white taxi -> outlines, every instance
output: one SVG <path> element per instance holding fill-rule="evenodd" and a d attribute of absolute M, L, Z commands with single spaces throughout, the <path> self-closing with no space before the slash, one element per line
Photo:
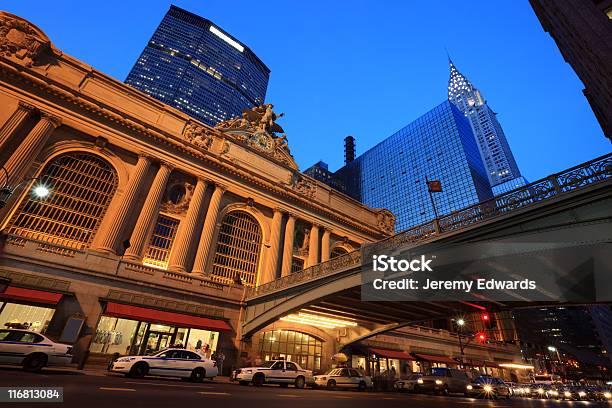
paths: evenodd
<path fill-rule="evenodd" d="M 329 370 L 326 374 L 314 376 L 316 387 L 325 387 L 330 390 L 338 388 L 354 388 L 363 391 L 374 386 L 371 378 L 361 373 L 357 370 L 352 368 L 336 368 Z"/>
<path fill-rule="evenodd" d="M 16 329 L 0 329 L 0 364 L 21 365 L 25 371 L 39 371 L 46 366 L 57 366 L 68 365 L 72 359 L 72 346 L 55 342 L 43 335 L 32 331 Z"/>
<path fill-rule="evenodd" d="M 314 385 L 314 378 L 311 371 L 303 369 L 297 364 L 293 362 L 281 360 L 272 360 L 259 367 L 248 367 L 235 370 L 232 375 L 232 380 L 237 381 L 242 385 L 247 385 L 251 383 L 255 386 L 260 386 L 266 383 L 274 384 L 278 384 L 282 387 L 286 387 L 291 383 L 297 388 L 303 388 L 307 385 Z"/>
<path fill-rule="evenodd" d="M 215 361 L 207 358 L 203 355 L 196 352 L 178 348 L 172 348 L 163 350 L 151 356 L 132 356 L 120 357 L 111 364 L 110 369 L 111 372 L 122 373 L 129 377 L 136 378 L 141 378 L 148 375 L 157 376 L 167 376 L 184 378 L 196 382 L 201 382 L 207 378 L 211 379 L 218 375 L 218 369 Z"/>

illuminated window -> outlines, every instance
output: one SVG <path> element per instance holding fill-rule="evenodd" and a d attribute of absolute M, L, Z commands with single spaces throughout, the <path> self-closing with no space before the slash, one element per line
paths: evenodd
<path fill-rule="evenodd" d="M 286 360 L 298 363 L 302 368 L 312 370 L 319 370 L 321 367 L 322 345 L 322 341 L 312 336 L 305 333 L 289 330 L 274 330 L 260 333 L 260 357 L 267 361 L 282 358 Z"/>
<path fill-rule="evenodd" d="M 143 260 L 143 264 L 164 269 L 166 269 L 168 265 L 169 256 L 179 223 L 179 220 L 160 214 L 148 247 L 147 253 Z"/>
<path fill-rule="evenodd" d="M 50 189 L 50 195 L 43 200 L 28 195 L 21 203 L 10 224 L 9 233 L 32 239 L 48 242 L 62 246 L 77 249 L 83 249 L 88 247 L 105 213 L 117 187 L 117 174 L 108 162 L 94 155 L 86 153 L 69 153 L 55 158 L 46 164 L 39 178 L 39 183 Z"/>
<path fill-rule="evenodd" d="M 298 272 L 304 269 L 304 265 L 305 263 L 304 259 L 297 257 L 293 257 L 292 260 L 291 272 Z"/>
<path fill-rule="evenodd" d="M 331 254 L 331 258 L 334 258 L 343 255 L 347 254 L 348 252 L 345 248 L 341 247 L 335 247 L 334 249 L 333 247 Z"/>
<path fill-rule="evenodd" d="M 605 12 L 608 18 L 612 20 L 612 7 L 608 8 Z"/>
<path fill-rule="evenodd" d="M 261 228 L 255 218 L 243 211 L 234 211 L 225 215 L 219 232 L 217 247 L 213 263 L 211 277 L 216 281 L 229 284 L 234 283 L 239 276 L 243 284 L 247 286 L 255 286 L 257 278 L 257 272 L 262 242 L 262 235 Z"/>

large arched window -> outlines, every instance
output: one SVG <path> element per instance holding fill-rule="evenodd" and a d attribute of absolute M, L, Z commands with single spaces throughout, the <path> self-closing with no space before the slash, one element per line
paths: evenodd
<path fill-rule="evenodd" d="M 117 174 L 108 162 L 95 155 L 81 152 L 77 152 L 58 156 L 47 163 L 39 177 L 39 182 L 49 188 L 51 193 L 46 199 L 40 199 L 30 196 L 25 197 L 10 223 L 9 233 L 28 238 L 48 242 L 75 249 L 82 249 L 88 247 L 108 207 L 117 187 L 118 181 Z"/>
<path fill-rule="evenodd" d="M 339 256 L 347 254 L 348 252 L 349 251 L 344 248 L 339 246 L 337 246 L 333 248 L 331 252 L 331 257 L 332 259 Z"/>
<path fill-rule="evenodd" d="M 313 370 L 320 370 L 321 366 L 322 350 L 323 342 L 309 334 L 291 330 L 274 330 L 260 333 L 260 343 L 259 348 L 260 358 L 267 361 L 281 358 L 290 361 L 296 362 L 303 368 Z"/>
<path fill-rule="evenodd" d="M 212 268 L 212 278 L 220 282 L 233 283 L 238 276 L 246 286 L 254 286 L 257 279 L 257 273 L 262 242 L 262 230 L 256 219 L 246 212 L 240 211 L 233 211 L 224 216 L 219 233 L 217 247 Z"/>

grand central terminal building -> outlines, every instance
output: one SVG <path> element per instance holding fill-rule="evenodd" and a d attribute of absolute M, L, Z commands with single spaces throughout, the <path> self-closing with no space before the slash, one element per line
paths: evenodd
<path fill-rule="evenodd" d="M 0 13 L 0 164 L 4 169 L 0 179 L 11 191 L 2 191 L 0 215 L 0 276 L 6 284 L 0 295 L 0 327 L 29 328 L 75 344 L 75 364 L 107 364 L 111 355 L 146 354 L 173 345 L 225 354 L 225 371 L 246 361 L 285 357 L 317 372 L 330 367 L 340 347 L 338 327 L 359 326 L 359 321 L 331 310 L 301 310 L 277 320 L 246 339 L 241 334 L 245 292 L 322 263 L 341 261 L 365 245 L 391 236 L 394 230 L 394 216 L 387 210 L 370 208 L 299 172 L 272 105 L 263 105 L 244 112 L 243 116 L 209 127 L 62 52 L 33 24 L 9 13 Z M 458 354 L 457 337 L 450 332 L 422 327 L 409 327 L 379 335 L 352 347 L 350 362 L 356 367 L 415 371 L 427 365 L 453 365 Z M 469 345 L 475 367 L 487 367 L 487 361 L 520 361 L 520 352 L 515 344 Z M 374 355 L 377 365 L 369 365 Z"/>

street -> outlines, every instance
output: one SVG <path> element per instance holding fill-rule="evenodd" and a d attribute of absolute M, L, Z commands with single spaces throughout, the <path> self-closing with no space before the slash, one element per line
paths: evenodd
<path fill-rule="evenodd" d="M 514 399 L 510 400 L 482 400 L 457 396 L 445 397 L 439 396 L 373 392 L 341 391 L 283 388 L 273 385 L 261 387 L 243 386 L 227 383 L 225 379 L 201 384 L 194 384 L 173 379 L 149 377 L 144 379 L 131 379 L 101 371 L 93 374 L 76 371 L 45 369 L 39 374 L 25 372 L 17 368 L 0 368 L 0 387 L 16 386 L 64 387 L 64 402 L 50 405 L 85 408 L 102 407 L 106 408 L 163 406 L 181 408 L 192 406 L 219 406 L 224 408 L 235 407 L 286 407 L 289 403 L 292 408 L 311 407 L 323 408 L 328 407 L 349 407 L 353 408 L 378 406 L 393 407 L 451 407 L 470 406 L 493 407 L 607 407 L 608 403 L 599 403 L 582 401 L 574 402 L 547 400 Z M 21 407 L 31 405 L 26 403 L 8 404 Z"/>

